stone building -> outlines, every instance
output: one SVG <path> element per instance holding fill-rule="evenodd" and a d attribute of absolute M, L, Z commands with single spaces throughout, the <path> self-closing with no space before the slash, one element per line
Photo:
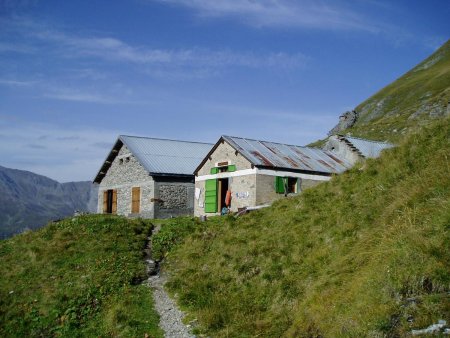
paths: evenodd
<path fill-rule="evenodd" d="M 212 144 L 120 135 L 93 181 L 99 185 L 98 196 L 98 213 L 107 213 L 146 218 L 164 218 L 182 215 L 192 215 L 194 211 L 194 170 L 211 148 Z"/>
<path fill-rule="evenodd" d="M 393 147 L 391 143 L 363 139 L 354 137 L 339 135 L 331 135 L 328 139 L 323 149 L 334 153 L 340 157 L 345 159 L 353 165 L 357 162 L 366 158 L 376 158 L 380 156 L 382 150 Z"/>
<path fill-rule="evenodd" d="M 195 216 L 217 214 L 221 212 L 222 208 L 228 206 L 233 213 L 243 208 L 269 204 L 275 200 L 288 195 L 298 194 L 303 190 L 319 183 L 330 179 L 332 175 L 340 173 L 351 167 L 351 163 L 330 151 L 314 148 L 303 147 L 228 136 L 222 136 L 201 162 L 195 170 Z"/>

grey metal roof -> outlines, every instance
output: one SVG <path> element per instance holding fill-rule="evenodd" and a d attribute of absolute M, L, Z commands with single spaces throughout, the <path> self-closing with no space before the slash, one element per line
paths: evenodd
<path fill-rule="evenodd" d="M 340 173 L 350 168 L 351 164 L 346 160 L 337 156 L 332 152 L 316 148 L 304 147 L 250 139 L 228 136 L 221 136 L 226 141 L 250 161 L 253 165 L 261 167 L 270 167 L 275 168 L 326 173 L 327 174 Z"/>
<path fill-rule="evenodd" d="M 114 160 L 123 144 L 124 144 L 150 174 L 155 175 L 193 175 L 194 170 L 207 154 L 213 145 L 208 143 L 204 143 L 163 139 L 122 135 L 120 135 L 104 162 L 94 180 L 94 183 L 100 183 Z"/>
<path fill-rule="evenodd" d="M 374 141 L 358 138 L 346 136 L 339 136 L 345 139 L 353 145 L 364 157 L 369 158 L 374 158 L 379 157 L 382 150 L 394 147 L 394 145 L 386 142 Z"/>
<path fill-rule="evenodd" d="M 193 175 L 193 172 L 197 166 L 203 159 L 212 147 L 212 144 L 204 143 L 151 138 L 120 135 L 119 138 L 150 174 L 170 174 Z"/>

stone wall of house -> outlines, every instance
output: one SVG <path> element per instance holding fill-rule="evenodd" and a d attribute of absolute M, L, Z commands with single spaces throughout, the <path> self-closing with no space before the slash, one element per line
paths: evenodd
<path fill-rule="evenodd" d="M 166 218 L 184 215 L 193 215 L 194 211 L 194 183 L 190 182 L 156 182 L 155 189 L 155 218 Z"/>
<path fill-rule="evenodd" d="M 124 144 L 114 160 L 105 176 L 99 185 L 98 194 L 98 213 L 103 213 L 103 191 L 113 189 L 117 190 L 117 214 L 127 216 L 131 214 L 132 192 L 132 187 L 140 187 L 140 217 L 150 218 L 154 218 L 154 203 L 152 200 L 154 197 L 154 180 L 138 161 L 130 152 Z"/>
<path fill-rule="evenodd" d="M 251 163 L 240 154 L 236 152 L 234 148 L 230 146 L 226 141 L 218 146 L 214 152 L 211 156 L 211 159 L 208 159 L 199 171 L 197 176 L 205 175 L 209 175 L 211 168 L 215 167 L 216 163 L 228 161 L 230 165 L 232 164 L 236 165 L 236 170 L 251 169 Z"/>
<path fill-rule="evenodd" d="M 256 205 L 270 204 L 276 200 L 286 197 L 284 193 L 276 193 L 275 184 L 275 176 L 269 175 L 260 175 L 262 174 L 256 176 L 256 187 L 257 185 L 256 194 Z M 296 193 L 287 194 L 289 196 L 293 196 L 297 195 L 306 189 L 313 187 L 324 181 L 322 181 L 300 178 L 298 178 L 299 182 Z"/>
<path fill-rule="evenodd" d="M 343 141 L 339 140 L 337 136 L 330 136 L 327 141 L 323 148 L 325 150 L 331 151 L 337 155 L 341 158 L 345 158 L 348 162 L 350 162 L 352 165 L 361 160 L 361 157 L 354 151 L 350 148 L 350 146 Z"/>
<path fill-rule="evenodd" d="M 231 207 L 231 212 L 237 212 L 239 208 L 254 206 L 256 201 L 256 174 L 250 174 L 245 176 L 229 177 L 228 180 L 229 188 L 232 192 Z M 197 199 L 194 200 L 194 213 L 196 216 L 205 215 L 215 215 L 212 213 L 205 213 L 204 209 L 205 187 L 205 181 L 196 181 L 195 187 L 201 191 L 199 200 Z M 215 214 L 220 214 L 220 209 L 219 211 Z"/>

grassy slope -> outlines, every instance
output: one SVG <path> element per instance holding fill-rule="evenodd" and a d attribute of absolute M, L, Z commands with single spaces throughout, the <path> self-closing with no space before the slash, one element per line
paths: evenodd
<path fill-rule="evenodd" d="M 359 105 L 356 109 L 361 115 L 355 126 L 343 132 L 371 139 L 376 139 L 396 141 L 402 138 L 402 133 L 414 130 L 419 126 L 431 120 L 429 111 L 433 110 L 433 106 L 445 108 L 450 101 L 450 40 L 428 58 L 401 77 Z M 423 108 L 423 113 L 414 118 L 409 117 Z M 373 114 L 378 115 L 372 119 Z"/>
<path fill-rule="evenodd" d="M 127 220 L 119 217 L 108 217 L 99 215 L 78 217 L 51 224 L 35 232 L 29 232 L 0 242 L 0 337 L 9 337 L 39 336 L 46 337 L 56 336 L 73 337 L 84 336 L 95 337 L 104 336 L 143 337 L 146 332 L 152 337 L 163 337 L 158 325 L 159 319 L 153 307 L 151 291 L 139 283 L 146 275 L 143 251 L 147 235 L 152 225 L 147 222 Z"/>
<path fill-rule="evenodd" d="M 367 161 L 363 168 L 356 168 L 295 198 L 290 198 L 277 202 L 271 207 L 239 218 L 225 217 L 212 219 L 205 223 L 185 222 L 197 229 L 167 255 L 167 268 L 171 274 L 169 289 L 178 295 L 178 301 L 193 317 L 197 317 L 203 331 L 212 336 L 262 336 L 267 337 L 290 336 L 294 337 L 322 335 L 326 337 L 382 335 L 404 335 L 412 329 L 425 327 L 441 319 L 450 319 L 449 291 L 450 277 L 449 273 L 450 187 L 450 119 L 444 119 L 403 141 L 399 147 L 385 153 L 380 159 Z"/>

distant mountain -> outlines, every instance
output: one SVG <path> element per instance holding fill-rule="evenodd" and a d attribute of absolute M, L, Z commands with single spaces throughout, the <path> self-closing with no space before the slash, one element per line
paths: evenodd
<path fill-rule="evenodd" d="M 328 134 L 345 134 L 349 133 L 353 135 L 372 139 L 396 141 L 400 140 L 402 136 L 433 120 L 450 114 L 450 39 L 434 53 L 418 65 L 395 81 L 388 85 L 359 105 L 352 111 L 345 112 L 340 118 L 339 122 Z"/>
<path fill-rule="evenodd" d="M 96 189 L 90 181 L 78 182 L 60 183 L 47 177 L 30 172 L 21 170 L 11 169 L 0 166 L 0 238 L 5 238 L 21 232 L 27 229 L 35 229 L 41 227 L 50 221 L 60 219 L 72 215 L 76 210 L 88 212 L 95 212 L 97 203 L 97 194 Z"/>

